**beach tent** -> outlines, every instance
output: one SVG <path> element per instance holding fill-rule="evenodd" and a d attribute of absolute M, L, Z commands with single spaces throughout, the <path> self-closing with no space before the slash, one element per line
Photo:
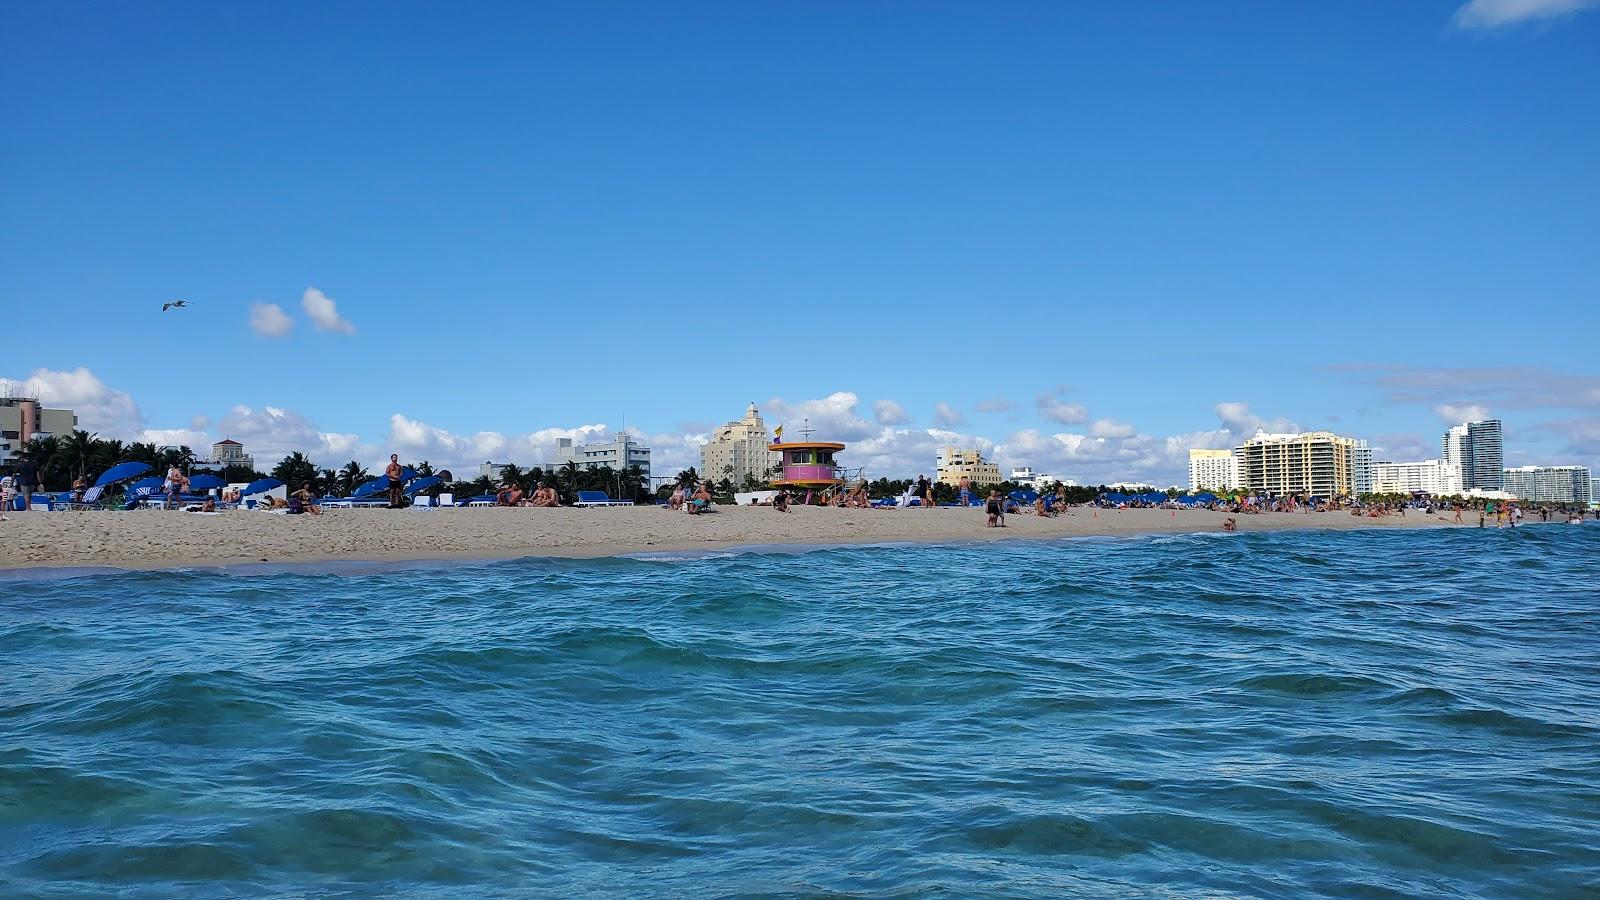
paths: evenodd
<path fill-rule="evenodd" d="M 1038 498 L 1038 494 L 1031 490 L 1026 490 L 1019 489 L 1009 493 L 1010 498 L 1019 502 L 1029 504 L 1033 504 Z"/>
<path fill-rule="evenodd" d="M 241 496 L 250 496 L 267 492 L 285 486 L 281 480 L 274 478 L 265 478 L 249 483 L 241 492 Z"/>
<path fill-rule="evenodd" d="M 123 462 L 112 467 L 101 474 L 94 483 L 93 487 L 103 487 L 137 477 L 151 470 L 151 466 L 141 462 Z"/>
<path fill-rule="evenodd" d="M 204 473 L 189 477 L 189 486 L 191 490 L 204 491 L 223 488 L 226 484 L 223 479 L 214 474 Z"/>

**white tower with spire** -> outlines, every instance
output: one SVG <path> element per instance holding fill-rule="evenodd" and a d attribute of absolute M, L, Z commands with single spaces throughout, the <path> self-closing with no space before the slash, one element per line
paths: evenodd
<path fill-rule="evenodd" d="M 781 464 L 781 454 L 768 449 L 770 435 L 755 403 L 751 401 L 741 420 L 726 423 L 713 431 L 709 441 L 701 446 L 701 460 L 699 472 L 702 477 L 718 483 L 726 478 L 737 486 L 743 482 L 747 475 L 765 484 L 769 472 Z"/>

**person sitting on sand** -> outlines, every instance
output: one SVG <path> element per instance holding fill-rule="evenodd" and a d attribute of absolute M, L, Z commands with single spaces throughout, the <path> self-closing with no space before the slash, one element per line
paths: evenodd
<path fill-rule="evenodd" d="M 232 504 L 238 504 L 241 498 L 239 489 L 231 487 L 224 489 L 221 496 L 222 502 Z"/>
<path fill-rule="evenodd" d="M 524 495 L 521 486 L 514 482 L 508 481 L 501 486 L 501 490 L 497 493 L 496 498 L 497 505 L 511 507 L 522 505 Z"/>
<path fill-rule="evenodd" d="M 989 494 L 986 501 L 987 527 L 1004 527 L 1004 508 L 998 492 L 992 489 Z"/>
<path fill-rule="evenodd" d="M 1237 521 L 1234 517 L 1230 516 L 1224 520 L 1222 527 L 1225 532 L 1236 532 L 1238 527 L 1237 525 Z"/>
<path fill-rule="evenodd" d="M 216 502 L 214 498 L 208 495 L 201 503 L 200 512 L 216 512 Z"/>
<path fill-rule="evenodd" d="M 668 498 L 668 508 L 673 511 L 677 511 L 681 509 L 686 501 L 684 487 L 679 483 Z"/>
<path fill-rule="evenodd" d="M 789 512 L 789 500 L 787 492 L 779 490 L 773 498 L 772 505 L 776 511 L 785 513 Z"/>
<path fill-rule="evenodd" d="M 529 504 L 531 507 L 550 508 L 560 506 L 559 498 L 554 489 L 543 482 L 539 482 Z"/>
<path fill-rule="evenodd" d="M 712 498 L 707 484 L 701 483 L 688 502 L 687 511 L 691 514 L 698 514 L 708 511 L 711 505 Z"/>
<path fill-rule="evenodd" d="M 312 515 L 321 515 L 320 508 L 314 503 L 315 495 L 312 489 L 311 481 L 303 482 L 302 488 L 289 496 L 288 509 L 290 514 L 308 513 Z"/>

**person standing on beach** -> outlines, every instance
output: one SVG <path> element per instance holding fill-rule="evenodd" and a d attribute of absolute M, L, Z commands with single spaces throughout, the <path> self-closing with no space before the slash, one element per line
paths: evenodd
<path fill-rule="evenodd" d="M 927 508 L 934 508 L 936 505 L 934 494 L 933 483 L 924 478 L 922 482 L 923 486 L 923 505 Z"/>
<path fill-rule="evenodd" d="M 403 504 L 403 485 L 401 477 L 403 473 L 403 467 L 398 463 L 398 454 L 391 454 L 391 458 L 385 469 L 385 474 L 389 481 L 388 488 L 389 501 L 388 508 L 393 509 L 401 509 Z"/>
<path fill-rule="evenodd" d="M 15 486 L 22 499 L 21 510 L 26 511 L 31 509 L 31 499 L 32 495 L 39 485 L 38 467 L 34 460 L 25 458 L 18 463 L 14 480 Z"/>
<path fill-rule="evenodd" d="M 958 480 L 960 505 L 965 507 L 970 505 L 970 490 L 971 484 L 968 477 L 963 476 Z"/>
<path fill-rule="evenodd" d="M 164 487 L 167 495 L 166 509 L 176 508 L 181 498 L 181 492 L 187 485 L 187 480 L 178 465 L 174 463 L 169 469 L 166 475 Z"/>
<path fill-rule="evenodd" d="M 926 499 L 928 492 L 928 480 L 925 475 L 919 474 L 915 483 L 913 490 L 913 496 L 923 501 L 925 506 L 927 503 Z"/>
<path fill-rule="evenodd" d="M 0 521 L 10 521 L 6 514 L 11 509 L 15 493 L 13 485 L 13 476 L 0 477 Z"/>

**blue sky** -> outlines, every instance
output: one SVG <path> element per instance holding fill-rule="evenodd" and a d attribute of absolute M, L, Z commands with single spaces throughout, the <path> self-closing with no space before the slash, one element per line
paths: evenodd
<path fill-rule="evenodd" d="M 8 9 L 0 36 L 0 288 L 14 342 L 0 357 L 0 375 L 83 409 L 86 423 L 106 433 L 204 443 L 225 432 L 269 453 L 300 447 L 329 462 L 401 452 L 462 463 L 484 456 L 536 464 L 552 437 L 586 426 L 631 427 L 652 440 L 664 465 L 689 464 L 697 435 L 756 401 L 777 421 L 806 415 L 847 441 L 876 475 L 931 468 L 931 448 L 947 440 L 978 441 L 998 458 L 1085 480 L 1180 477 L 1187 445 L 1224 445 L 1259 425 L 1332 428 L 1368 438 L 1398 459 L 1434 454 L 1448 417 L 1485 412 L 1505 419 L 1512 462 L 1600 462 L 1600 366 L 1588 351 L 1600 326 L 1600 8 L 1584 0 L 1420 0 L 1406 3 L 627 4 L 487 5 L 460 12 L 436 5 L 45 4 Z M 317 326 L 305 300 L 335 303 Z M 180 296 L 193 308 L 161 314 L 160 303 Z"/>

